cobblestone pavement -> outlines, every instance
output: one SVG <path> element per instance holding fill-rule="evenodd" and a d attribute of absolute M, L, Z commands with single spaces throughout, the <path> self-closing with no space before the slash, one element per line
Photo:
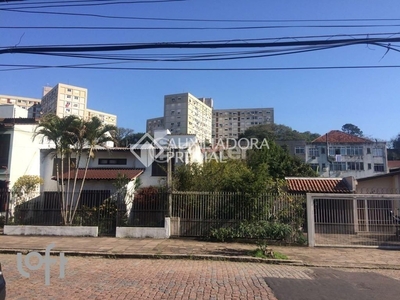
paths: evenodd
<path fill-rule="evenodd" d="M 44 267 L 36 271 L 30 271 L 30 278 L 25 278 L 20 275 L 17 269 L 16 255 L 0 254 L 0 259 L 2 263 L 7 282 L 7 289 L 8 299 L 21 300 L 45 300 L 66 299 L 70 300 L 97 299 L 235 299 L 276 299 L 264 279 L 265 274 L 275 274 L 275 276 L 287 276 L 291 278 L 305 276 L 300 269 L 294 273 L 277 266 L 268 267 L 262 264 L 209 261 L 171 260 L 112 259 L 92 257 L 68 257 L 64 279 L 57 278 L 59 270 L 57 265 L 52 265 L 50 285 L 46 286 L 44 280 L 45 276 Z M 35 265 L 34 257 L 30 262 Z M 25 266 L 25 271 L 29 270 Z"/>
<path fill-rule="evenodd" d="M 17 271 L 17 256 L 13 254 L 0 254 L 0 259 L 2 263 L 7 282 L 8 300 L 49 300 L 118 299 L 223 299 L 277 299 L 271 289 L 266 282 L 280 282 L 276 292 L 287 289 L 283 284 L 296 282 L 298 288 L 313 286 L 312 282 L 317 279 L 320 269 L 329 272 L 329 268 L 311 268 L 299 266 L 273 265 L 224 261 L 192 260 L 114 259 L 95 257 L 68 257 L 64 278 L 58 278 L 59 272 L 59 264 L 51 265 L 51 272 L 50 285 L 46 286 L 44 266 L 36 271 L 29 271 L 24 265 L 24 270 L 30 272 L 30 278 L 25 278 Z M 381 275 L 400 283 L 400 270 L 362 270 L 342 269 L 351 278 L 350 272 L 354 272 L 354 276 L 361 274 Z M 36 265 L 35 257 L 30 260 L 32 265 Z M 382 294 L 382 299 L 388 299 Z"/>

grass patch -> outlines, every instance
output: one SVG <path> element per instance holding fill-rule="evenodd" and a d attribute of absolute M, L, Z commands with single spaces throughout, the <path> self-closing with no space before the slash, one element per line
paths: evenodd
<path fill-rule="evenodd" d="M 249 254 L 250 256 L 260 258 L 267 258 L 267 257 L 263 252 L 261 249 L 256 249 L 249 252 Z"/>
<path fill-rule="evenodd" d="M 274 252 L 274 253 L 273 257 L 269 257 L 265 255 L 263 251 L 260 249 L 254 249 L 256 250 L 249 251 L 249 255 L 253 257 L 262 258 L 269 258 L 280 259 L 285 260 L 289 258 L 286 255 L 279 252 Z"/>
<path fill-rule="evenodd" d="M 276 259 L 280 259 L 287 260 L 288 258 L 285 254 L 278 252 L 274 252 L 274 258 Z"/>

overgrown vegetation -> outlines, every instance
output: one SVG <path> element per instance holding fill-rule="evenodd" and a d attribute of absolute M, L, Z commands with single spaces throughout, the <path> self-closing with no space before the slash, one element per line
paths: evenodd
<path fill-rule="evenodd" d="M 281 242 L 285 242 L 292 238 L 293 231 L 292 227 L 288 224 L 281 223 L 277 222 L 261 221 L 252 222 L 244 221 L 235 226 L 231 227 L 224 227 L 212 229 L 210 231 L 208 238 L 212 240 L 223 242 L 227 241 L 231 241 L 235 239 L 241 239 L 254 240 L 259 243 L 265 240 Z"/>

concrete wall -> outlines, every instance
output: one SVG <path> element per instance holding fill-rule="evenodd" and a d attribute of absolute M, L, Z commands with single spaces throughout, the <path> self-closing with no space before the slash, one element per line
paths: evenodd
<path fill-rule="evenodd" d="M 35 226 L 29 225 L 31 226 L 15 225 L 4 225 L 4 235 L 35 235 L 58 236 L 85 236 L 98 237 L 98 227 L 88 226 Z"/>
<path fill-rule="evenodd" d="M 378 176 L 369 178 L 365 178 L 361 180 L 358 180 L 357 185 L 357 193 L 365 194 L 366 193 L 385 193 L 389 194 L 394 193 L 400 193 L 400 172 L 396 172 L 396 174 L 388 174 L 384 176 Z"/>
<path fill-rule="evenodd" d="M 0 118 L 27 118 L 28 116 L 28 110 L 23 108 L 16 105 L 0 105 Z"/>
<path fill-rule="evenodd" d="M 32 140 L 32 138 L 36 125 L 22 125 L 16 124 L 13 130 L 10 130 L 11 134 L 9 164 L 8 168 L 9 172 L 9 178 L 10 182 L 9 186 L 11 189 L 16 180 L 23 175 L 36 175 L 40 176 L 40 159 L 39 138 Z"/>
<path fill-rule="evenodd" d="M 165 239 L 170 237 L 170 218 L 165 218 L 165 225 L 163 228 L 151 227 L 117 227 L 116 230 L 116 237 L 121 238 L 148 238 Z"/>

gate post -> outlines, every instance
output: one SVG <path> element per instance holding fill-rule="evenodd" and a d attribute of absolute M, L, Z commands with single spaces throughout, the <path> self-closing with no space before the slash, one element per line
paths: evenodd
<path fill-rule="evenodd" d="M 311 194 L 307 192 L 307 230 L 308 246 L 311 247 L 315 247 L 315 234 L 314 205 L 314 200 Z"/>

